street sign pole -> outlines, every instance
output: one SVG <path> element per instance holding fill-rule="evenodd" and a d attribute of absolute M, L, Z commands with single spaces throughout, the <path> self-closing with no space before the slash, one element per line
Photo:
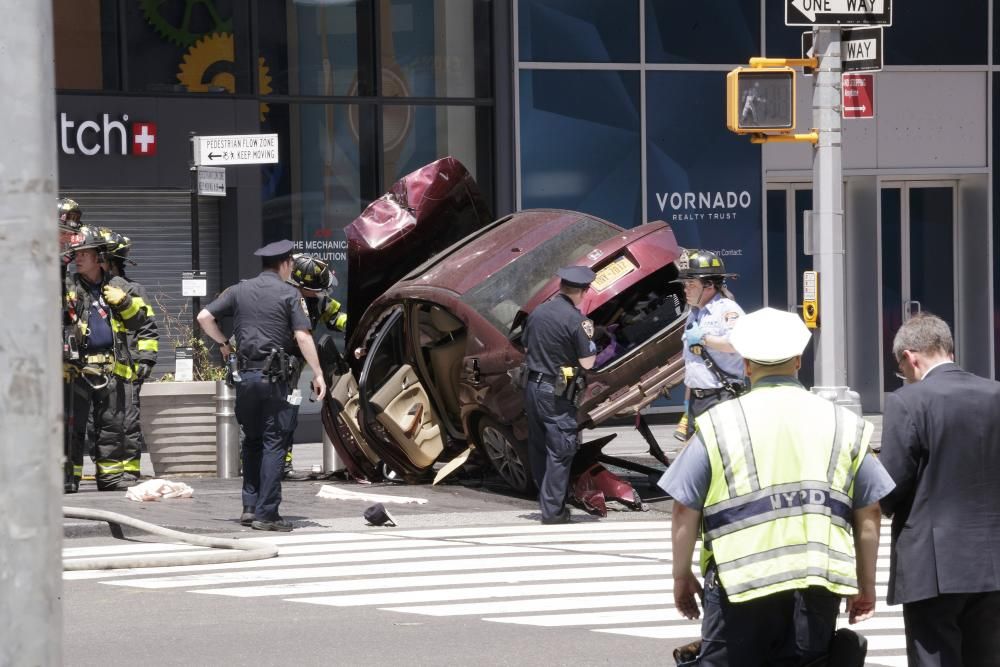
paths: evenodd
<path fill-rule="evenodd" d="M 819 136 L 814 155 L 813 175 L 814 267 L 821 277 L 819 306 L 821 327 L 817 328 L 815 362 L 816 385 L 812 388 L 814 392 L 860 413 L 860 397 L 847 387 L 845 267 L 845 240 L 841 151 L 841 33 L 839 27 L 817 28 L 814 48 L 818 62 L 813 99 L 813 122 Z"/>
<path fill-rule="evenodd" d="M 200 223 L 198 169 L 196 153 L 197 139 L 195 132 L 191 132 L 191 143 L 190 182 L 190 206 L 191 228 L 191 269 L 196 272 L 200 270 Z M 192 338 L 197 336 L 198 329 L 197 316 L 201 309 L 200 297 L 194 296 L 192 300 Z M 187 340 L 182 343 L 188 345 Z"/>
<path fill-rule="evenodd" d="M 63 665 L 62 537 L 63 471 L 63 420 L 62 340 L 55 201 L 58 193 L 56 143 L 51 120 L 56 117 L 52 35 L 53 15 L 52 2 L 8 3 L 0 33 L 6 61 L 0 72 L 0 86 L 5 92 L 5 102 L 0 109 L 0 215 L 0 264 L 12 281 L 0 294 L 0 404 L 0 459 L 5 467 L 0 497 L 0 665 Z"/>

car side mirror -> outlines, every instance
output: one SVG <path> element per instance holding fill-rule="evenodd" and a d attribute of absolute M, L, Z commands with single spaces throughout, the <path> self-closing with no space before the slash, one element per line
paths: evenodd
<path fill-rule="evenodd" d="M 464 362 L 464 371 L 466 376 L 473 383 L 479 383 L 481 380 L 481 372 L 478 358 L 467 358 Z"/>

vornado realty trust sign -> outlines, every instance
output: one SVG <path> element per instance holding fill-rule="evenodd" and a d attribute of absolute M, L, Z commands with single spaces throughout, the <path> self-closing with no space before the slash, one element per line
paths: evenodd
<path fill-rule="evenodd" d="M 693 221 L 704 220 L 711 221 L 736 220 L 739 212 L 750 208 L 752 204 L 752 197 L 749 191 L 744 190 L 739 192 L 733 191 L 673 192 L 656 192 L 656 198 L 661 213 L 668 213 L 672 221 Z"/>
<path fill-rule="evenodd" d="M 59 114 L 58 126 L 60 151 L 66 155 L 98 156 L 127 155 L 145 157 L 157 155 L 157 127 L 155 123 L 131 121 L 128 114 L 101 114 L 95 118 L 79 119 L 71 119 L 67 113 L 63 112 Z"/>

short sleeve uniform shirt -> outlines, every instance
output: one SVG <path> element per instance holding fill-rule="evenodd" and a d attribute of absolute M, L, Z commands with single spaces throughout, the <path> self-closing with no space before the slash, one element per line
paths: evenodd
<path fill-rule="evenodd" d="M 689 328 L 695 323 L 699 324 L 705 335 L 728 337 L 739 318 L 744 315 L 744 311 L 735 301 L 718 293 L 705 307 L 690 309 L 685 328 Z M 701 356 L 694 354 L 686 345 L 683 350 L 685 365 L 685 383 L 688 387 L 704 389 L 720 388 L 720 382 L 707 366 Z M 743 361 L 739 354 L 706 349 L 721 370 L 736 377 L 744 377 Z"/>
<path fill-rule="evenodd" d="M 553 376 L 558 375 L 560 366 L 576 366 L 579 359 L 595 355 L 596 348 L 591 339 L 593 335 L 593 324 L 576 307 L 569 298 L 561 294 L 556 296 L 540 305 L 530 315 L 525 326 L 523 342 L 527 352 L 526 364 L 529 370 Z"/>

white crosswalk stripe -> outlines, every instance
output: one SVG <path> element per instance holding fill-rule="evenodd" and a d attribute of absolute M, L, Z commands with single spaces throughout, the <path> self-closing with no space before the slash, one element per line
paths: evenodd
<path fill-rule="evenodd" d="M 94 580 L 110 585 L 149 589 L 177 589 L 199 594 L 241 598 L 274 597 L 298 603 L 345 608 L 367 606 L 398 613 L 439 617 L 477 617 L 487 622 L 544 627 L 583 628 L 598 632 L 679 643 L 699 637 L 699 623 L 682 618 L 673 607 L 669 521 L 608 521 L 557 526 L 523 525 L 397 530 L 380 534 L 319 532 L 253 537 L 279 546 L 279 557 L 256 562 L 63 573 L 65 581 Z M 878 613 L 870 620 L 853 627 L 869 638 L 869 665 L 905 666 L 905 642 L 901 609 L 885 606 L 889 553 L 886 539 L 879 549 L 877 580 Z M 65 559 L 96 557 L 114 558 L 146 554 L 198 552 L 203 549 L 181 545 L 132 544 L 119 546 L 65 548 Z"/>

